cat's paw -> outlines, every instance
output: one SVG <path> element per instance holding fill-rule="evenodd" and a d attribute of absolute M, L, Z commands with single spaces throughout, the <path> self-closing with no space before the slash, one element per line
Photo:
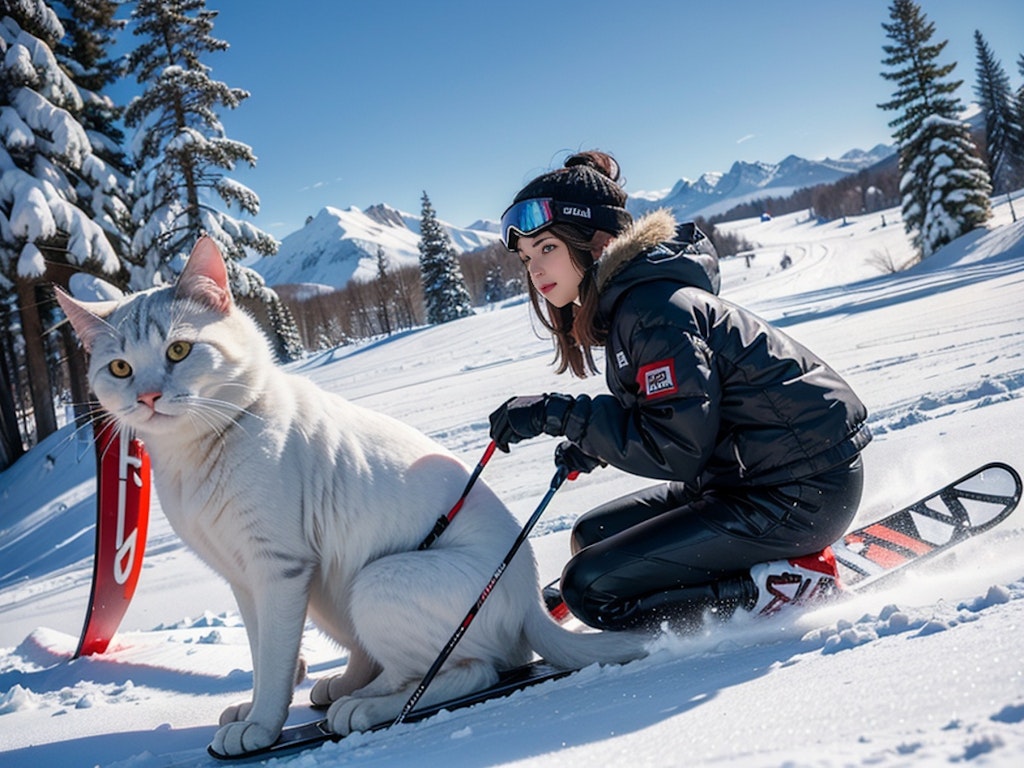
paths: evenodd
<path fill-rule="evenodd" d="M 248 700 L 235 703 L 229 706 L 221 713 L 218 724 L 222 726 L 243 720 L 247 717 L 252 708 L 253 702 Z"/>
<path fill-rule="evenodd" d="M 348 695 L 352 692 L 344 681 L 344 674 L 338 674 L 317 680 L 310 693 L 311 704 L 315 707 L 326 707 L 344 696 Z"/>
<path fill-rule="evenodd" d="M 253 722 L 242 721 L 229 723 L 221 727 L 215 734 L 210 746 L 213 751 L 222 755 L 237 756 L 269 746 L 274 743 L 280 733 L 280 729 L 272 730 Z"/>
<path fill-rule="evenodd" d="M 329 726 L 334 733 L 344 736 L 353 732 L 364 731 L 375 725 L 393 720 L 398 714 L 393 705 L 378 698 L 345 697 L 334 702 L 330 707 L 327 713 L 327 719 Z"/>

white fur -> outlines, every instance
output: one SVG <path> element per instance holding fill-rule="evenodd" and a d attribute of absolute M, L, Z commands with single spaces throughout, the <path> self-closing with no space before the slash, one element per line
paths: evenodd
<path fill-rule="evenodd" d="M 415 550 L 436 519 L 454 505 L 468 478 L 467 468 L 438 444 L 408 425 L 355 405 L 275 366 L 266 341 L 252 320 L 231 303 L 220 254 L 208 239 L 199 242 L 177 287 L 132 296 L 117 306 L 91 307 L 62 296 L 60 301 L 91 352 L 90 380 L 103 406 L 143 439 L 151 455 L 156 489 L 166 516 L 180 537 L 231 584 L 247 629 L 254 667 L 253 701 L 227 708 L 212 746 L 231 755 L 267 746 L 276 739 L 285 720 L 299 664 L 299 645 L 307 613 L 324 632 L 350 651 L 344 674 L 319 680 L 312 692 L 314 703 L 327 705 L 330 726 L 341 735 L 395 717 L 478 596 L 518 533 L 516 520 L 481 480 L 451 526 L 429 551 Z M 642 640 L 634 635 L 568 632 L 548 617 L 540 599 L 535 562 L 526 543 L 421 701 L 425 705 L 485 687 L 495 681 L 499 671 L 528 661 L 534 652 L 563 667 L 623 661 L 643 655 Z M 175 340 L 193 345 L 186 359 L 170 364 L 166 349 Z M 132 377 L 117 380 L 107 366 L 115 357 L 132 365 Z M 151 320 L 162 317 L 169 330 L 159 333 Z"/>

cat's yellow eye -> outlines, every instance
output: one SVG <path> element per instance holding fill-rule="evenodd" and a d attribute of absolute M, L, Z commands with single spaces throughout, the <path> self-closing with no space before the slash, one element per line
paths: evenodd
<path fill-rule="evenodd" d="M 168 348 L 166 354 L 167 358 L 173 362 L 179 362 L 187 357 L 191 351 L 192 347 L 192 343 L 185 341 L 178 341 L 171 344 Z"/>
<path fill-rule="evenodd" d="M 109 364 L 108 368 L 113 376 L 120 378 L 126 378 L 132 375 L 133 371 L 132 367 L 127 361 L 120 359 L 115 359 Z"/>

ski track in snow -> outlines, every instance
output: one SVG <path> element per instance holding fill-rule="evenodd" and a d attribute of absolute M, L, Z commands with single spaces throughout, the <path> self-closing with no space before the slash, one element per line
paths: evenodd
<path fill-rule="evenodd" d="M 855 595 L 814 611 L 758 621 L 742 615 L 695 636 L 657 638 L 649 658 L 621 667 L 592 667 L 510 697 L 377 734 L 362 734 L 272 763 L 299 768 L 333 765 L 554 766 L 638 765 L 823 766 L 896 766 L 943 763 L 1012 766 L 1024 764 L 1024 554 L 1024 514 L 1019 511 L 1003 525 L 881 591 Z M 88 596 L 94 495 L 92 452 L 64 430 L 0 476 L 0 762 L 6 768 L 97 765 L 136 768 L 219 765 L 204 753 L 221 709 L 251 692 L 252 670 L 243 626 L 227 588 L 179 543 L 154 501 L 149 547 L 138 594 L 108 654 L 71 661 Z M 839 368 L 869 406 L 876 439 L 864 454 L 868 483 L 858 520 L 878 518 L 984 461 L 1000 459 L 1022 467 L 1024 320 L 1020 292 L 1024 267 L 1024 228 L 999 207 L 991 231 L 972 233 L 908 272 L 884 276 L 870 262 L 880 254 L 906 259 L 908 251 L 896 211 L 839 224 L 819 225 L 796 215 L 729 226 L 762 246 L 748 269 L 742 259 L 723 260 L 723 294 L 775 321 Z M 536 336 L 522 299 L 490 307 L 463 321 L 312 356 L 293 368 L 330 389 L 416 425 L 473 465 L 487 444 L 487 414 L 507 396 L 542 391 L 601 392 L 601 377 L 580 382 L 552 375 L 550 343 Z M 565 485 L 531 536 L 543 579 L 555 578 L 568 555 L 568 531 L 582 510 L 650 482 L 608 469 Z M 552 475 L 552 441 L 536 440 L 495 456 L 484 477 L 522 521 L 529 516 Z M 310 624 L 302 645 L 313 678 L 345 664 L 346 652 L 329 644 Z M 289 722 L 310 720 L 308 679 L 297 690 Z M 778 266 L 783 253 L 793 260 L 788 270 Z"/>

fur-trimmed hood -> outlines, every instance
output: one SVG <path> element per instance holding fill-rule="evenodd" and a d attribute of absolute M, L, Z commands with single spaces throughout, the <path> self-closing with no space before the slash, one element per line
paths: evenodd
<path fill-rule="evenodd" d="M 692 222 L 678 224 L 669 209 L 659 209 L 638 219 L 610 243 L 598 262 L 596 277 L 596 284 L 601 296 L 601 305 L 614 304 L 615 298 L 627 288 L 640 282 L 665 279 L 696 287 L 717 294 L 720 283 L 717 253 L 709 240 Z"/>

